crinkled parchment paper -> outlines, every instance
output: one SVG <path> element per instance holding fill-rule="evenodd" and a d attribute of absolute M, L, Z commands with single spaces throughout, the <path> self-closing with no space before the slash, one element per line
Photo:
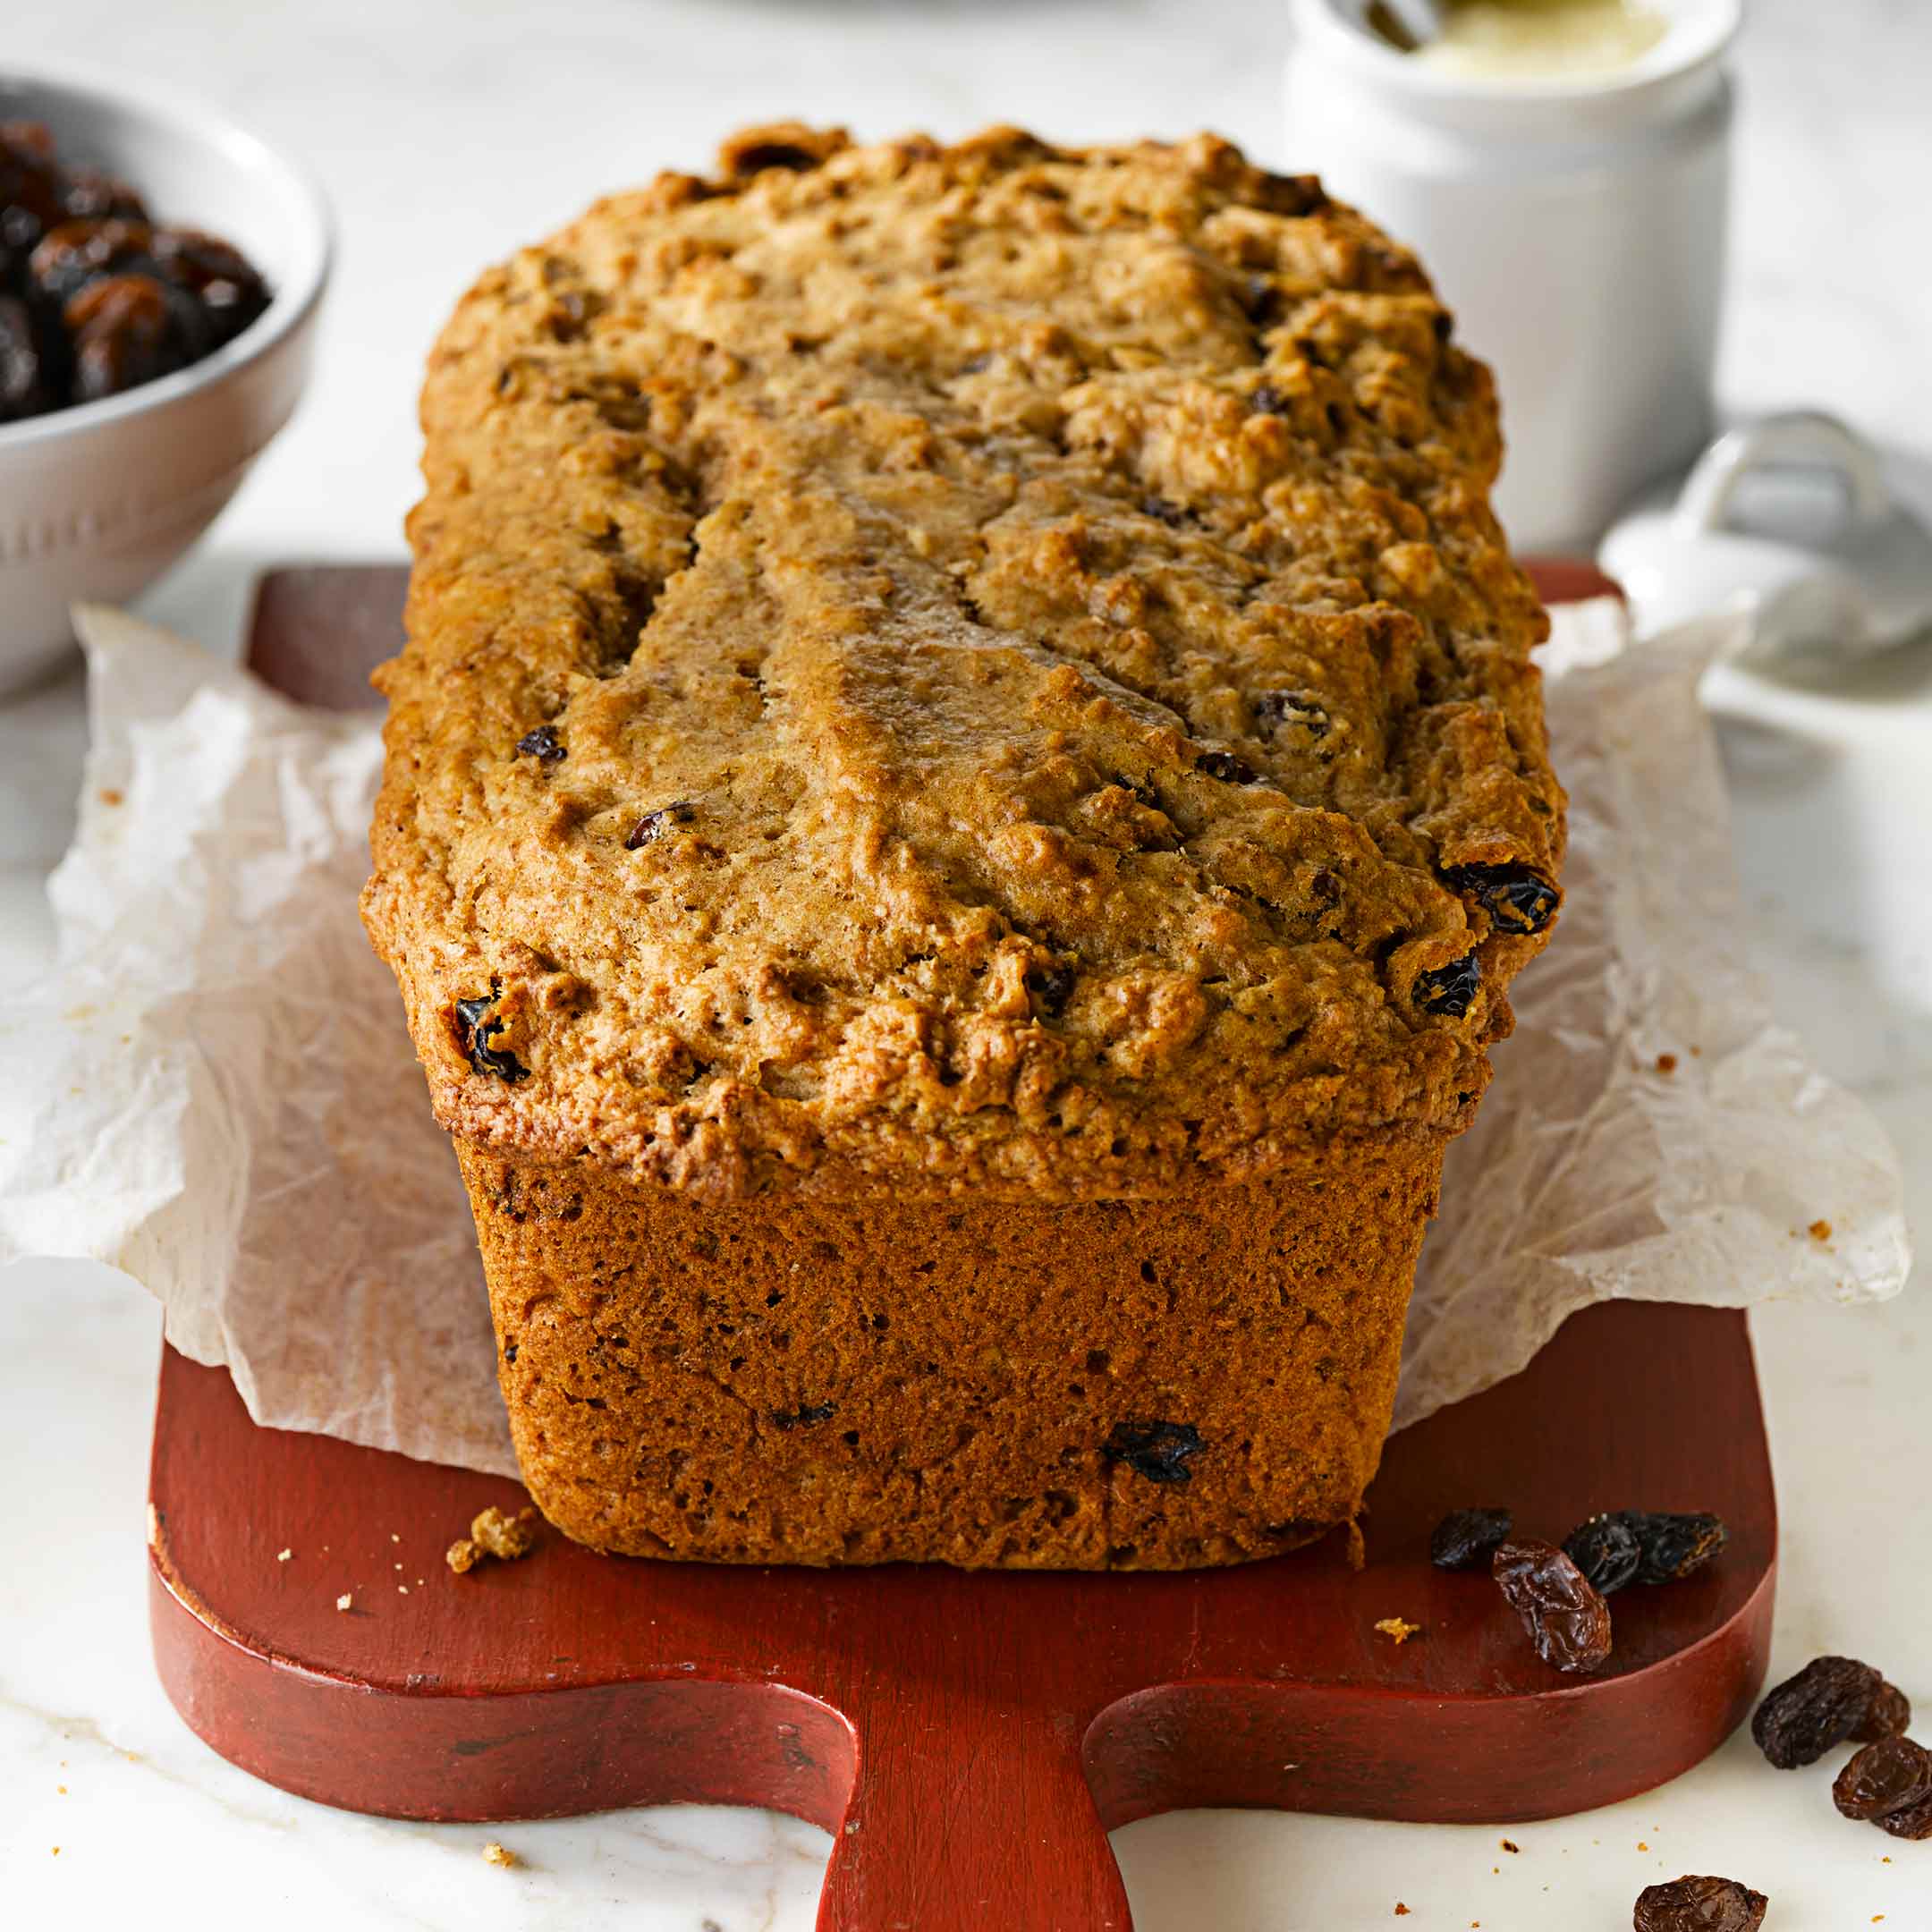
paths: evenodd
<path fill-rule="evenodd" d="M 368 948 L 355 911 L 380 755 L 374 724 L 298 708 L 191 646 L 113 613 L 85 612 L 93 741 L 77 841 L 51 883 L 61 939 L 58 965 L 0 1021 L 0 1260 L 28 1253 L 89 1256 L 125 1269 L 164 1301 L 170 1340 L 199 1361 L 228 1364 L 255 1419 L 497 1472 L 514 1469 L 494 1379 L 494 1347 L 467 1206 L 447 1142 L 433 1123 L 390 978 Z M 1790 1294 L 1852 1302 L 1895 1293 L 1909 1266 L 1894 1154 L 1863 1106 L 1808 1066 L 1796 1039 L 1775 1026 L 1743 950 L 1720 772 L 1694 686 L 1723 632 L 1713 625 L 1633 646 L 1615 604 L 1566 607 L 1545 657 L 1555 758 L 1572 800 L 1566 906 L 1552 946 L 1516 983 L 1517 1025 L 1475 1126 L 1453 1149 L 1410 1323 L 1397 1427 L 1515 1372 L 1575 1309 L 1611 1297 L 1738 1305 Z"/>

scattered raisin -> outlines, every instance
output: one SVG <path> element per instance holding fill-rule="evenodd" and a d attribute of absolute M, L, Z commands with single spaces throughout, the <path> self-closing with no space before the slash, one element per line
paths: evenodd
<path fill-rule="evenodd" d="M 491 1038 L 504 1029 L 504 1022 L 497 1016 L 487 1017 L 501 993 L 500 986 L 494 982 L 489 996 L 454 1002 L 463 1050 L 477 1072 L 493 1074 L 512 1084 L 527 1077 L 529 1070 L 521 1065 L 510 1052 L 488 1045 Z"/>
<path fill-rule="evenodd" d="M 1192 1475 L 1186 1464 L 1206 1448 L 1195 1425 L 1161 1420 L 1124 1420 L 1115 1425 L 1103 1445 L 1103 1453 L 1108 1460 L 1123 1462 L 1138 1474 L 1157 1484 L 1186 1484 Z"/>
<path fill-rule="evenodd" d="M 1477 994 L 1480 978 L 1479 956 L 1473 951 L 1449 964 L 1417 974 L 1411 994 L 1414 1004 L 1424 1013 L 1452 1018 L 1465 1017 Z"/>
<path fill-rule="evenodd" d="M 1552 883 L 1527 867 L 1505 865 L 1473 864 L 1448 868 L 1443 876 L 1454 889 L 1475 898 L 1488 912 L 1497 928 L 1517 934 L 1536 934 L 1546 928 L 1558 905 L 1561 894 Z"/>
<path fill-rule="evenodd" d="M 1642 1554 L 1637 1581 L 1652 1586 L 1684 1580 L 1720 1551 L 1729 1538 L 1722 1520 L 1712 1514 L 1625 1512 L 1623 1517 L 1636 1535 Z"/>
<path fill-rule="evenodd" d="M 1634 1932 L 1754 1932 L 1763 1923 L 1768 1902 L 1767 1896 L 1728 1878 L 1689 1876 L 1646 1888 L 1636 1902 L 1633 1917 Z"/>
<path fill-rule="evenodd" d="M 1902 1840 L 1921 1841 L 1932 1838 L 1932 1796 L 1916 1803 L 1885 1814 L 1875 1821 L 1888 1834 Z"/>
<path fill-rule="evenodd" d="M 544 724 L 534 729 L 517 741 L 515 749 L 518 754 L 533 757 L 547 764 L 561 761 L 568 755 L 553 725 Z"/>
<path fill-rule="evenodd" d="M 1932 1753 L 1910 1738 L 1894 1735 L 1864 1745 L 1843 1767 L 1833 1784 L 1833 1801 L 1844 1817 L 1860 1821 L 1873 1820 L 1919 1805 L 1932 1796 Z"/>
<path fill-rule="evenodd" d="M 1292 398 L 1271 384 L 1264 382 L 1257 386 L 1250 395 L 1251 410 L 1256 412 L 1285 417 L 1291 413 L 1292 406 Z"/>
<path fill-rule="evenodd" d="M 1075 972 L 1071 965 L 1056 961 L 1031 966 L 1025 974 L 1025 984 L 1037 998 L 1042 1012 L 1047 1017 L 1057 1017 L 1064 1009 L 1075 986 Z"/>
<path fill-rule="evenodd" d="M 1437 1568 L 1452 1571 L 1468 1570 L 1487 1563 L 1496 1548 L 1511 1535 L 1513 1517 L 1508 1509 L 1474 1507 L 1456 1511 L 1445 1517 L 1432 1532 L 1429 1546 L 1430 1562 Z"/>
<path fill-rule="evenodd" d="M 772 1425 L 783 1432 L 800 1427 L 808 1427 L 828 1420 L 835 1414 L 835 1403 L 827 1402 L 820 1404 L 801 1406 L 794 1411 L 771 1411 L 768 1418 Z"/>
<path fill-rule="evenodd" d="M 1240 758 L 1226 750 L 1210 750 L 1198 754 L 1195 762 L 1195 770 L 1219 781 L 1244 785 L 1255 783 L 1258 775 Z"/>
<path fill-rule="evenodd" d="M 1642 1563 L 1642 1546 L 1626 1513 L 1595 1515 L 1575 1529 L 1564 1541 L 1562 1548 L 1595 1588 L 1606 1597 L 1636 1580 Z"/>
<path fill-rule="evenodd" d="M 1331 727 L 1328 714 L 1319 702 L 1308 693 L 1292 691 L 1271 691 L 1259 693 L 1254 700 L 1257 717 L 1276 730 L 1286 724 L 1305 730 L 1313 737 L 1326 736 Z"/>
<path fill-rule="evenodd" d="M 1751 1734 L 1768 1761 L 1776 1768 L 1792 1769 L 1814 1763 L 1851 1735 L 1866 1722 L 1884 1681 L 1870 1665 L 1842 1657 L 1827 1656 L 1818 1658 L 1765 1696 L 1752 1718 Z"/>
<path fill-rule="evenodd" d="M 1869 1743 L 1882 1739 L 1903 1735 L 1911 1725 L 1912 1712 L 1911 1702 L 1902 1691 L 1888 1682 L 1882 1682 L 1872 1698 L 1862 1720 L 1850 1734 L 1852 1740 L 1860 1743 Z"/>
<path fill-rule="evenodd" d="M 681 801 L 647 813 L 637 823 L 623 842 L 626 850 L 636 851 L 666 835 L 674 826 L 690 822 L 695 816 L 695 808 L 690 801 Z"/>
<path fill-rule="evenodd" d="M 1507 1600 L 1518 1613 L 1541 1659 L 1560 1671 L 1575 1674 L 1594 1672 L 1609 1657 L 1612 1642 L 1611 1614 L 1606 1602 L 1566 1555 L 1552 1545 L 1530 1538 L 1504 1541 L 1492 1557 L 1492 1574 Z"/>
<path fill-rule="evenodd" d="M 1181 528 L 1191 520 L 1191 513 L 1183 506 L 1157 496 L 1149 496 L 1142 501 L 1140 507 L 1144 513 L 1157 520 L 1171 528 Z"/>

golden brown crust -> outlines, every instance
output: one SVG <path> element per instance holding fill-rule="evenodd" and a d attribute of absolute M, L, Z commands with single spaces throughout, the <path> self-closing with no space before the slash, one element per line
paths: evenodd
<path fill-rule="evenodd" d="M 490 1286 L 504 1394 L 524 1480 L 547 1517 L 575 1538 L 618 1553 L 701 1560 L 834 1564 L 912 1560 L 972 1567 L 1177 1568 L 1273 1556 L 1354 1519 L 1387 1431 L 1415 1258 L 1439 1178 L 1443 1142 L 1417 1135 L 1334 1144 L 1318 1158 L 1234 1184 L 1199 1179 L 1169 1199 L 1055 1205 L 903 1199 L 877 1187 L 868 1200 L 828 1202 L 801 1188 L 751 1200 L 711 1201 L 618 1175 L 595 1160 L 542 1165 L 459 1144 Z"/>
<path fill-rule="evenodd" d="M 1033 1201 L 1156 1196 L 1271 1168 L 1343 1133 L 1454 1131 L 1487 1080 L 1487 1046 L 1508 1029 L 1506 983 L 1542 939 L 1500 931 L 1445 869 L 1503 864 L 1555 878 L 1563 831 L 1529 652 L 1545 623 L 1487 507 L 1500 449 L 1488 373 L 1447 342 L 1447 318 L 1412 258 L 1310 182 L 1267 176 L 1216 140 L 1068 153 L 1004 129 L 949 148 L 919 138 L 867 148 L 792 125 L 739 136 L 715 180 L 667 175 L 487 274 L 459 306 L 431 360 L 407 649 L 379 677 L 392 707 L 366 919 L 399 977 L 439 1119 L 476 1145 L 555 1161 L 576 1157 L 725 1199 L 790 1173 L 826 1197 L 975 1189 Z M 1482 978 L 1465 1014 L 1423 1011 L 1417 986 L 1476 952 Z"/>

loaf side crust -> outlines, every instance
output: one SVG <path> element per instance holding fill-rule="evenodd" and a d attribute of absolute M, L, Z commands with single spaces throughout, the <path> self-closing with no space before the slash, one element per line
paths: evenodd
<path fill-rule="evenodd" d="M 1393 1405 L 1405 1309 L 1424 1224 L 1435 1204 L 1444 1143 L 1414 1134 L 1360 1140 L 1246 1182 L 1202 1179 L 1166 1199 L 1055 1206 L 901 1198 L 877 1189 L 864 1208 L 798 1191 L 755 1200 L 705 1201 L 674 1187 L 636 1183 L 591 1159 L 547 1164 L 459 1142 L 489 1282 L 504 1395 L 524 1480 L 545 1515 L 573 1538 L 607 1552 L 677 1559 L 826 1565 L 921 1560 L 971 1568 L 1175 1569 L 1273 1556 L 1353 1521 L 1377 1465 Z"/>

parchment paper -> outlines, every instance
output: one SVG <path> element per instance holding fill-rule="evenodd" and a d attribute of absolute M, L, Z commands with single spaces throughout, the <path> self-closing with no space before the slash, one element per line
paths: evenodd
<path fill-rule="evenodd" d="M 107 610 L 80 614 L 89 658 L 92 744 L 77 838 L 50 884 L 60 937 L 57 966 L 0 1019 L 0 1257 L 89 1256 L 126 1270 L 163 1301 L 170 1340 L 196 1360 L 228 1365 L 255 1419 L 492 1471 L 513 1471 L 479 1266 L 453 1154 L 431 1119 L 391 979 L 368 948 L 355 911 L 379 756 L 374 724 L 303 709 L 189 644 Z M 1561 609 L 1545 660 L 1555 761 L 1572 800 L 1566 906 L 1554 943 L 1513 990 L 1518 1021 L 1475 1127 L 1453 1149 L 1410 1323 L 1396 1427 L 1517 1371 L 1573 1309 L 1612 1296 L 1738 1306 L 1783 1295 L 1860 1302 L 1896 1292 L 1910 1264 L 1895 1156 L 1863 1106 L 1808 1066 L 1796 1039 L 1775 1026 L 1744 953 L 1720 771 L 1694 685 L 1725 634 L 1712 623 L 1638 646 L 1609 601 Z"/>

